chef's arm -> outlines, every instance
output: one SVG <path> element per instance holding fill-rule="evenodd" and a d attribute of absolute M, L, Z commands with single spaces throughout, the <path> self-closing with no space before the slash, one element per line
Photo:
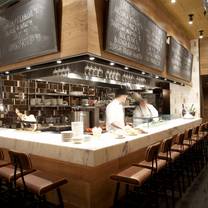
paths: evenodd
<path fill-rule="evenodd" d="M 114 128 L 122 129 L 123 127 L 124 126 L 120 124 L 120 122 L 115 121 L 111 123 L 111 126 L 116 127 Z"/>

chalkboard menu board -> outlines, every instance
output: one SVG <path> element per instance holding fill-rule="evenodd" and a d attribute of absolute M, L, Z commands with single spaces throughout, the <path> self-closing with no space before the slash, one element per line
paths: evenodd
<path fill-rule="evenodd" d="M 190 82 L 191 81 L 192 73 L 192 69 L 193 55 L 184 47 L 180 44 L 173 38 L 171 36 L 170 41 L 168 56 L 168 73 L 177 77 L 185 80 Z"/>
<path fill-rule="evenodd" d="M 105 49 L 110 52 L 130 59 L 147 66 L 161 70 L 165 69 L 164 68 L 166 56 L 166 40 L 167 36 L 166 32 L 157 25 L 149 18 L 141 12 L 132 4 L 127 0 L 109 0 L 108 11 L 107 28 L 105 45 Z"/>
<path fill-rule="evenodd" d="M 0 13 L 0 65 L 10 64 L 33 57 L 34 57 L 54 52 L 57 52 L 58 48 L 57 47 L 56 26 L 55 15 L 54 0 L 23 0 Z"/>

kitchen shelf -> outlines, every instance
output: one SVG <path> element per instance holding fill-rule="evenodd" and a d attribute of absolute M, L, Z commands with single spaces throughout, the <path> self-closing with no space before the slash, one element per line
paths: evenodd
<path fill-rule="evenodd" d="M 28 95 L 36 95 L 45 96 L 43 95 L 50 96 L 67 96 L 67 97 L 72 95 L 61 93 L 28 93 Z"/>
<path fill-rule="evenodd" d="M 49 107 L 53 108 L 64 107 L 68 107 L 68 108 L 72 106 L 66 105 L 30 105 L 30 107 L 40 108 L 41 107 L 45 107 L 49 108 L 47 107 L 51 108 Z"/>
<path fill-rule="evenodd" d="M 71 97 L 95 97 L 95 95 L 68 95 Z"/>
<path fill-rule="evenodd" d="M 131 106 L 124 106 L 124 108 L 135 108 L 137 106 L 133 105 L 129 105 Z"/>

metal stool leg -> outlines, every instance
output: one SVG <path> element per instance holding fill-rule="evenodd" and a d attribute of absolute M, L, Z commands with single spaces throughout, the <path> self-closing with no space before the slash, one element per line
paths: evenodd
<path fill-rule="evenodd" d="M 116 186 L 116 190 L 114 198 L 114 203 L 113 207 L 116 208 L 118 203 L 118 197 L 120 186 L 120 182 L 117 182 Z"/>
<path fill-rule="evenodd" d="M 60 188 L 55 189 L 57 190 L 58 197 L 59 201 L 59 206 L 60 208 L 64 208 L 64 205 L 62 195 L 60 189 Z"/>

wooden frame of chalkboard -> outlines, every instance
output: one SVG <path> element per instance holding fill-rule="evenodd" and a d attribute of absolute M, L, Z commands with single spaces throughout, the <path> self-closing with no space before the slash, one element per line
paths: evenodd
<path fill-rule="evenodd" d="M 127 31 L 129 32 L 129 28 L 124 28 L 124 24 L 120 29 L 112 20 L 113 20 L 116 12 L 112 13 L 112 2 L 117 2 L 118 0 L 108 0 L 107 5 L 107 9 L 104 28 L 106 34 L 104 38 L 104 50 L 114 54 L 128 59 L 136 62 L 147 67 L 150 67 L 162 71 L 164 70 L 166 62 L 166 43 L 167 35 L 166 31 L 156 24 L 151 18 L 147 16 L 136 7 L 133 3 L 128 0 L 119 0 L 119 2 L 130 5 L 129 9 L 131 9 L 135 11 L 134 17 L 132 19 L 137 17 L 142 22 L 136 21 L 135 22 L 134 28 L 140 33 L 138 34 L 134 30 L 134 34 L 127 35 L 130 41 L 130 45 L 126 39 L 127 44 L 125 45 L 132 46 L 127 48 L 113 43 L 111 46 L 111 43 L 116 40 L 120 31 L 116 31 L 116 30 L 113 26 L 120 30 Z M 144 27 L 143 31 L 139 31 L 138 27 Z M 136 38 L 131 42 L 131 37 Z M 126 35 L 124 31 L 122 35 L 123 37 Z M 158 48 L 154 47 L 154 44 L 159 47 Z M 144 32 L 148 32 L 149 28 L 149 33 L 147 34 Z M 153 41 L 149 43 L 150 39 Z M 121 10 L 119 14 L 123 12 Z M 131 24 L 130 20 L 128 24 Z M 133 15 L 133 12 L 130 14 Z M 157 33 L 152 32 L 156 31 Z M 132 43 L 135 41 L 135 44 Z M 160 39 L 159 34 L 161 37 Z M 136 51 L 136 53 L 133 52 Z"/>
<path fill-rule="evenodd" d="M 0 15 L 0 37 L 1 41 L 0 50 L 0 66 L 11 64 L 26 60 L 32 58 L 40 56 L 57 52 L 59 47 L 58 44 L 57 23 L 57 19 L 56 8 L 57 2 L 54 0 L 22 0 L 16 4 L 4 10 Z"/>
<path fill-rule="evenodd" d="M 191 82 L 192 76 L 193 59 L 193 55 L 190 53 L 188 49 L 187 49 L 179 42 L 172 37 L 170 35 L 170 43 L 168 46 L 168 56 L 167 73 L 177 78 L 179 78 L 188 82 Z"/>

